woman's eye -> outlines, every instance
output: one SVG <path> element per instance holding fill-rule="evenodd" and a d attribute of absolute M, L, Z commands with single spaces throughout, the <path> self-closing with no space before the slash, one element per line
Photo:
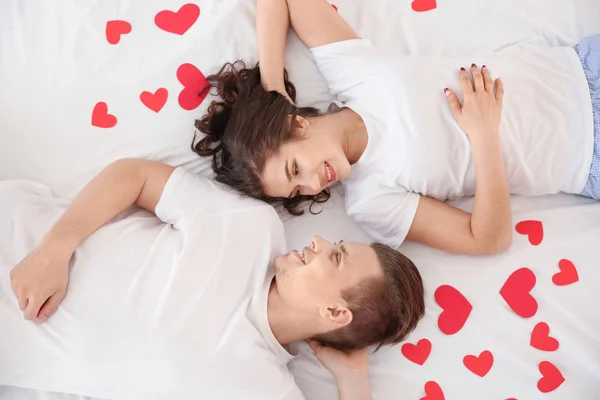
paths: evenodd
<path fill-rule="evenodd" d="M 336 252 L 336 261 L 338 265 L 340 264 L 341 260 L 341 256 L 340 252 Z"/>
<path fill-rule="evenodd" d="M 295 162 L 294 164 L 293 171 L 294 175 L 298 175 L 299 171 L 298 166 Z"/>

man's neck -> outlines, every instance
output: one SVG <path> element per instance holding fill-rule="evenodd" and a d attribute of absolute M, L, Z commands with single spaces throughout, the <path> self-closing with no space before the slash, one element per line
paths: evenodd
<path fill-rule="evenodd" d="M 295 312 L 285 305 L 278 293 L 276 283 L 274 278 L 269 291 L 267 305 L 267 316 L 270 327 L 277 340 L 283 347 L 294 342 L 308 339 L 318 334 L 311 328 L 312 324 L 308 317 Z"/>

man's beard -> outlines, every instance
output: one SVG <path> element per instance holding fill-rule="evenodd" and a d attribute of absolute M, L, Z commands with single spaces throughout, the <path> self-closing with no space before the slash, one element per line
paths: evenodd
<path fill-rule="evenodd" d="M 277 263 L 274 264 L 275 277 L 278 279 L 284 278 L 287 274 L 287 269 L 283 267 L 282 267 Z"/>

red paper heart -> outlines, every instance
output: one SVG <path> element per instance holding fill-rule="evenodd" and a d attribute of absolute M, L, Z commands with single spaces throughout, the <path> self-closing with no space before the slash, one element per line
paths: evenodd
<path fill-rule="evenodd" d="M 466 368 L 478 376 L 483 377 L 489 372 L 492 367 L 494 360 L 493 356 L 491 352 L 485 349 L 479 356 L 472 355 L 468 355 L 464 357 L 463 362 Z"/>
<path fill-rule="evenodd" d="M 528 318 L 532 317 L 536 314 L 538 307 L 537 300 L 529 293 L 535 285 L 536 281 L 536 276 L 529 268 L 521 268 L 511 274 L 503 286 L 500 291 L 501 295 L 512 310 L 518 315 L 524 318 Z"/>
<path fill-rule="evenodd" d="M 119 42 L 122 35 L 130 33 L 132 28 L 130 23 L 126 21 L 120 20 L 113 20 L 111 21 L 107 21 L 105 31 L 106 39 L 110 44 L 115 45 Z"/>
<path fill-rule="evenodd" d="M 435 382 L 434 381 L 430 381 L 425 384 L 424 388 L 425 392 L 426 395 L 419 400 L 445 400 L 445 397 L 443 392 L 439 385 Z"/>
<path fill-rule="evenodd" d="M 543 225 L 541 221 L 533 220 L 520 221 L 516 226 L 516 231 L 521 234 L 528 235 L 528 239 L 531 244 L 535 246 L 539 245 L 542 241 L 544 236 Z"/>
<path fill-rule="evenodd" d="M 449 285 L 442 285 L 435 290 L 434 297 L 438 304 L 443 310 L 438 319 L 438 327 L 444 334 L 451 335 L 457 333 L 465 324 L 472 310 L 472 306 L 466 298 L 456 289 Z"/>
<path fill-rule="evenodd" d="M 155 24 L 161 29 L 168 32 L 180 35 L 185 34 L 190 27 L 196 22 L 200 14 L 200 8 L 195 4 L 189 3 L 184 5 L 176 12 L 168 10 L 163 10 L 156 14 L 155 19 Z"/>
<path fill-rule="evenodd" d="M 577 282 L 579 279 L 577 270 L 574 264 L 570 260 L 566 259 L 561 259 L 559 262 L 559 268 L 561 272 L 554 274 L 552 280 L 555 285 L 562 286 L 568 285 Z"/>
<path fill-rule="evenodd" d="M 193 65 L 187 63 L 180 66 L 177 71 L 177 77 L 180 83 L 184 85 L 184 89 L 180 92 L 178 99 L 179 105 L 186 110 L 193 110 L 199 106 L 205 98 L 208 93 L 208 90 L 203 90 L 208 87 L 208 82 L 204 74 Z"/>
<path fill-rule="evenodd" d="M 338 9 L 336 5 L 335 4 L 331 4 L 332 7 L 337 11 L 338 11 Z"/>
<path fill-rule="evenodd" d="M 535 348 L 540 350 L 547 351 L 553 351 L 557 350 L 559 346 L 559 342 L 554 338 L 549 335 L 550 329 L 548 325 L 544 322 L 539 322 L 534 328 L 531 335 L 530 341 L 530 345 Z"/>
<path fill-rule="evenodd" d="M 104 128 L 111 128 L 115 126 L 117 122 L 117 118 L 113 115 L 109 114 L 107 104 L 104 102 L 98 102 L 95 106 L 92 113 L 92 118 L 91 122 L 93 126 Z"/>
<path fill-rule="evenodd" d="M 436 0 L 413 0 L 412 4 L 411 5 L 412 9 L 417 12 L 423 12 L 432 10 L 436 8 L 437 7 Z"/>
<path fill-rule="evenodd" d="M 542 377 L 538 382 L 537 386 L 541 393 L 546 393 L 551 392 L 557 389 L 565 380 L 562 374 L 558 369 L 558 368 L 551 363 L 547 361 L 542 361 L 539 365 L 539 370 L 542 375 Z"/>
<path fill-rule="evenodd" d="M 145 91 L 140 94 L 140 99 L 143 104 L 150 109 L 158 113 L 166 103 L 168 97 L 168 93 L 167 89 L 163 88 L 159 88 L 153 93 Z"/>
<path fill-rule="evenodd" d="M 402 346 L 401 351 L 404 356 L 409 360 L 419 365 L 423 365 L 429 356 L 431 351 L 431 343 L 428 339 L 424 338 L 419 340 L 416 345 L 410 343 L 406 343 Z"/>

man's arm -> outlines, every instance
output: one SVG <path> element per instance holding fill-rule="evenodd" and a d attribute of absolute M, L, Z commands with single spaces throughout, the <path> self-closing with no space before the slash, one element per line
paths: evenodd
<path fill-rule="evenodd" d="M 46 321 L 56 310 L 66 293 L 68 278 L 68 267 L 71 256 L 79 245 L 94 232 L 130 206 L 134 204 L 153 213 L 174 167 L 146 160 L 124 159 L 111 164 L 90 182 L 76 197 L 72 203 L 55 225 L 44 237 L 41 243 L 10 272 L 11 284 L 25 318 L 29 320 L 37 319 L 41 323 Z"/>
<path fill-rule="evenodd" d="M 73 253 L 78 246 L 95 231 L 132 205 L 136 205 L 149 211 L 154 212 L 163 190 L 174 168 L 170 166 L 153 161 L 138 159 L 122 159 L 111 164 L 87 184 L 74 200 L 56 224 L 45 237 L 44 241 L 63 248 L 65 252 Z"/>

